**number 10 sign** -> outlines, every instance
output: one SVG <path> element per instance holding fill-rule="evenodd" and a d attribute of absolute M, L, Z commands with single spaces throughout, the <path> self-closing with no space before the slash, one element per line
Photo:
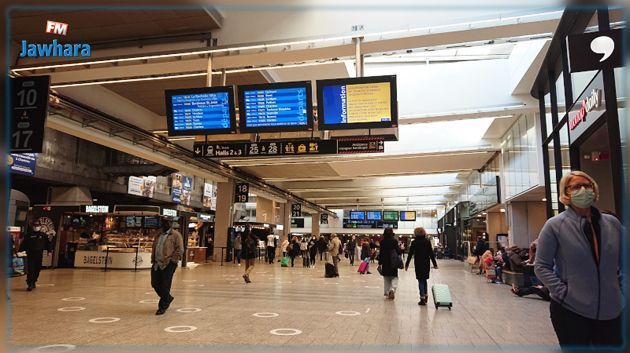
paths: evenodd
<path fill-rule="evenodd" d="M 11 114 L 12 118 L 11 153 L 41 153 L 43 142 L 45 122 L 47 114 L 49 85 L 50 81 L 50 76 L 33 76 L 29 77 L 19 77 L 11 79 L 12 86 L 11 97 Z"/>

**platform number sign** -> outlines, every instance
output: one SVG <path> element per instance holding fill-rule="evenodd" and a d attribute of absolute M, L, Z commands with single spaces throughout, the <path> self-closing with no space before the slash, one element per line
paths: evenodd
<path fill-rule="evenodd" d="M 11 95 L 11 109 L 12 121 L 11 144 L 11 153 L 42 153 L 42 148 L 45 122 L 47 114 L 49 85 L 50 85 L 50 76 L 32 76 L 30 77 L 17 77 L 11 79 L 12 88 Z"/>
<path fill-rule="evenodd" d="M 292 212 L 291 216 L 294 217 L 300 217 L 302 216 L 301 209 L 301 204 L 292 204 L 291 210 Z"/>
<path fill-rule="evenodd" d="M 328 214 L 322 213 L 320 216 L 320 224 L 325 225 L 329 224 L 328 223 Z"/>
<path fill-rule="evenodd" d="M 235 193 L 235 201 L 233 202 L 240 203 L 244 203 L 248 202 L 249 186 L 249 184 L 245 183 L 237 183 L 235 187 L 236 188 Z"/>

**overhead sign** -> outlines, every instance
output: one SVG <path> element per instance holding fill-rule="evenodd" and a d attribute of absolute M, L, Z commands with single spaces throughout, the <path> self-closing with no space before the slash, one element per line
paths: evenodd
<path fill-rule="evenodd" d="M 357 138 L 350 138 L 338 139 L 338 154 L 345 154 L 368 153 L 384 153 L 384 138 L 380 137 L 359 137 Z"/>
<path fill-rule="evenodd" d="M 237 183 L 235 186 L 235 198 L 234 202 L 237 203 L 244 203 L 248 202 L 249 186 L 249 184 L 245 183 Z"/>
<path fill-rule="evenodd" d="M 301 204 L 293 203 L 291 209 L 291 216 L 294 217 L 300 217 L 302 216 L 301 209 Z"/>
<path fill-rule="evenodd" d="M 247 143 L 195 143 L 193 147 L 193 157 L 200 158 L 224 158 L 247 157 L 277 156 L 290 155 L 312 155 L 337 154 L 337 140 L 292 140 L 290 141 L 282 141 Z"/>
<path fill-rule="evenodd" d="M 568 114 L 569 134 L 570 142 L 573 143 L 593 124 L 604 115 L 606 111 L 604 94 L 603 89 L 603 74 L 601 71 L 591 82 L 569 110 Z"/>
<path fill-rule="evenodd" d="M 162 214 L 163 216 L 172 217 L 177 217 L 178 211 L 174 209 L 163 208 L 162 210 Z"/>
<path fill-rule="evenodd" d="M 7 155 L 7 164 L 9 167 L 11 173 L 29 176 L 34 176 L 36 167 L 37 158 L 37 154 L 33 153 L 23 153 L 19 154 L 11 154 Z"/>
<path fill-rule="evenodd" d="M 109 206 L 107 205 L 84 205 L 82 211 L 85 213 L 109 213 Z"/>
<path fill-rule="evenodd" d="M 47 116 L 48 96 L 50 81 L 50 76 L 30 76 L 28 77 L 21 77 L 11 78 L 12 89 L 11 94 L 12 131 L 11 140 L 11 152 L 41 153 L 43 144 L 45 121 Z"/>
<path fill-rule="evenodd" d="M 600 70 L 606 68 L 612 68 L 621 67 L 623 62 L 622 57 L 622 29 L 611 30 L 572 35 L 568 36 L 568 43 L 570 66 L 570 72 L 576 72 Z"/>
<path fill-rule="evenodd" d="M 329 224 L 328 223 L 328 214 L 323 213 L 321 214 L 320 215 L 320 224 L 325 225 Z"/>

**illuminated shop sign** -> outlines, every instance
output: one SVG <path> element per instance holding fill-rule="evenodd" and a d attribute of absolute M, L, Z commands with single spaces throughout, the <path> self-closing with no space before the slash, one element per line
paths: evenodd
<path fill-rule="evenodd" d="M 109 213 L 109 206 L 105 205 L 87 205 L 85 206 L 84 207 L 84 212 L 87 213 Z"/>
<path fill-rule="evenodd" d="M 601 94 L 601 90 L 597 89 L 593 89 L 590 96 L 584 99 L 580 102 L 581 106 L 577 113 L 569 120 L 569 125 L 570 131 L 574 129 L 581 123 L 586 121 L 587 114 L 600 106 Z"/>

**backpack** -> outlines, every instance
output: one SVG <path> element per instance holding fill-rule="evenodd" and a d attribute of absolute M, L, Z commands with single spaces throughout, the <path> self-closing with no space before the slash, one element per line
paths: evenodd
<path fill-rule="evenodd" d="M 304 251 L 308 250 L 308 243 L 306 242 L 301 242 L 300 245 L 300 250 Z"/>

